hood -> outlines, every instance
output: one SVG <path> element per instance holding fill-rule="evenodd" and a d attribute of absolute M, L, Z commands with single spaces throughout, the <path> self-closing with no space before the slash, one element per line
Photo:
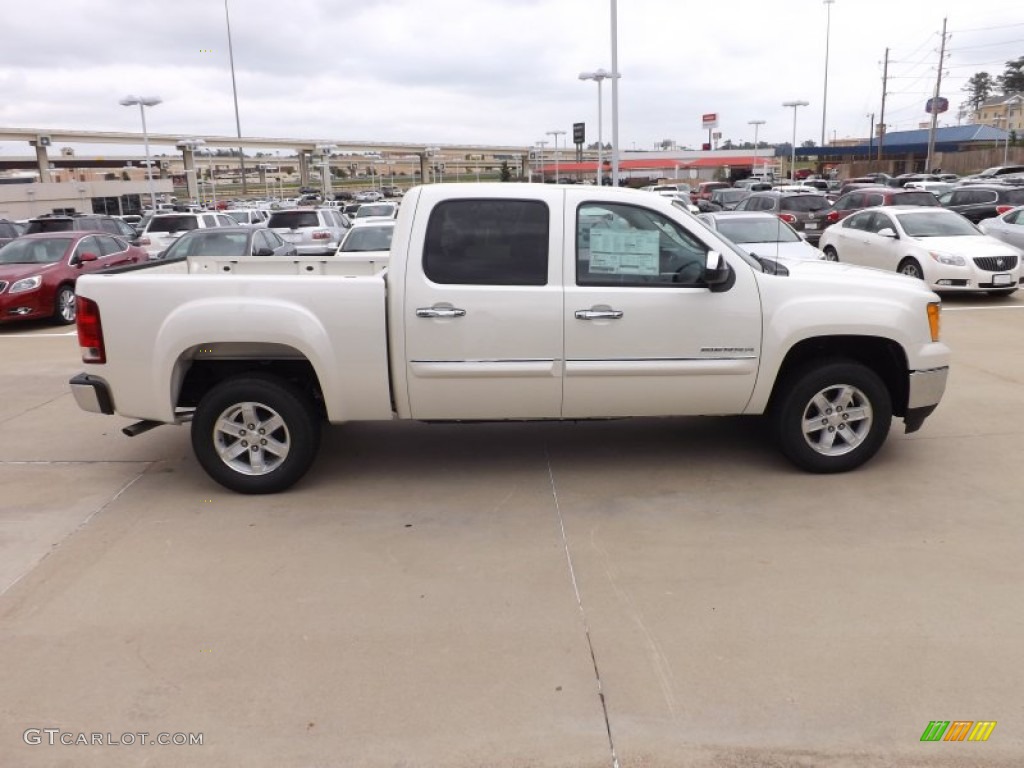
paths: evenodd
<path fill-rule="evenodd" d="M 0 264 L 0 281 L 7 282 L 12 282 L 27 277 L 40 274 L 45 274 L 50 271 L 61 266 L 63 262 L 57 262 L 48 264 L 39 264 L 35 263 L 27 264 Z"/>
<path fill-rule="evenodd" d="M 737 243 L 738 247 L 748 253 L 762 257 L 774 259 L 778 257 L 787 259 L 820 260 L 821 252 L 805 241 L 781 243 L 774 242 L 758 243 Z"/>
<path fill-rule="evenodd" d="M 844 291 L 848 293 L 859 288 L 867 295 L 877 296 L 879 292 L 899 292 L 912 295 L 931 295 L 936 302 L 939 298 L 922 281 L 889 271 L 823 260 L 787 259 L 783 262 L 790 272 L 789 279 L 805 282 L 810 288 L 817 284 L 824 286 L 841 283 Z"/>
<path fill-rule="evenodd" d="M 960 255 L 966 258 L 1009 256 L 1021 256 L 1020 250 L 1004 242 L 986 235 L 941 237 L 913 238 L 914 242 L 921 247 L 931 251 Z"/>

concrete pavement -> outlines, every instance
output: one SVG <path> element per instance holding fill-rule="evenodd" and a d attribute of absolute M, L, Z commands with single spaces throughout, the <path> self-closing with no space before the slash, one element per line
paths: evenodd
<path fill-rule="evenodd" d="M 1024 301 L 948 300 L 943 331 L 956 356 L 947 397 L 919 434 L 904 436 L 898 423 L 880 455 L 860 472 L 834 477 L 805 476 L 784 463 L 750 420 L 670 419 L 567 424 L 470 425 L 356 424 L 330 429 L 314 471 L 289 494 L 252 498 L 227 493 L 207 479 L 191 457 L 186 429 L 165 427 L 129 440 L 117 431 L 125 421 L 79 412 L 64 383 L 80 366 L 75 339 L 45 326 L 0 330 L 0 476 L 4 490 L 0 508 L 0 765 L 24 766 L 611 766 L 684 766 L 901 766 L 1018 765 L 1024 757 L 1024 623 L 1019 589 L 1024 581 L 1024 526 L 1017 487 L 1024 392 Z M 77 744 L 26 744 L 26 728 L 77 734 L 202 733 L 203 745 Z M 986 743 L 919 742 L 930 720 L 998 720 Z"/>

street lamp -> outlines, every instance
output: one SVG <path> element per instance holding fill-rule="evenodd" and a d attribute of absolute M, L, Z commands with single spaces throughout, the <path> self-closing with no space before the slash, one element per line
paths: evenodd
<path fill-rule="evenodd" d="M 119 101 L 122 106 L 138 106 L 140 111 L 145 149 L 145 153 L 147 164 L 147 174 L 148 186 L 151 199 L 152 209 L 156 212 L 156 199 L 152 177 L 152 168 L 144 108 L 155 106 L 163 102 L 159 97 L 144 97 L 129 95 Z"/>
<path fill-rule="evenodd" d="M 317 144 L 315 148 L 317 152 L 322 154 L 322 180 L 323 198 L 326 201 L 331 189 L 330 181 L 329 164 L 330 157 L 332 152 L 337 149 L 336 145 L 330 144 Z"/>
<path fill-rule="evenodd" d="M 612 71 L 615 75 L 612 79 L 612 169 L 612 186 L 619 186 L 619 141 L 618 130 L 619 126 L 618 117 L 618 82 L 620 75 L 618 67 L 617 42 L 617 0 L 610 0 L 611 22 L 611 61 Z"/>
<path fill-rule="evenodd" d="M 579 73 L 579 80 L 592 80 L 596 82 L 598 87 L 598 153 L 596 179 L 597 186 L 601 186 L 602 180 L 603 148 L 603 141 L 602 118 L 603 114 L 602 91 L 602 84 L 603 80 L 611 78 L 618 78 L 620 75 L 608 72 L 602 68 L 592 72 Z"/>
<path fill-rule="evenodd" d="M 829 56 L 830 30 L 830 16 L 831 6 L 836 0 L 822 0 L 826 7 L 827 18 L 826 27 L 826 44 L 824 74 L 824 86 L 822 116 L 821 139 L 820 146 L 824 148 L 826 137 L 826 119 L 828 84 Z"/>
<path fill-rule="evenodd" d="M 538 148 L 539 171 L 540 173 L 542 183 L 545 178 L 544 149 L 549 142 L 545 141 L 538 141 L 534 143 Z"/>
<path fill-rule="evenodd" d="M 801 100 L 783 102 L 781 106 L 793 108 L 793 130 L 791 148 L 791 156 L 790 179 L 795 182 L 795 163 L 797 112 L 798 107 L 808 106 L 809 102 Z"/>
<path fill-rule="evenodd" d="M 555 130 L 547 131 L 544 134 L 553 136 L 554 142 L 555 172 L 555 182 L 558 183 L 559 179 L 559 166 L 558 143 L 558 136 L 565 135 L 566 131 Z"/>
<path fill-rule="evenodd" d="M 747 123 L 754 126 L 754 140 L 753 144 L 754 152 L 754 160 L 752 163 L 752 174 L 754 169 L 754 162 L 755 164 L 757 159 L 758 139 L 758 132 L 759 126 L 765 124 L 766 120 L 751 120 Z"/>

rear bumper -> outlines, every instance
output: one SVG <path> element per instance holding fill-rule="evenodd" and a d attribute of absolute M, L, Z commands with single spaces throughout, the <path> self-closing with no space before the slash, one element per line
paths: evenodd
<path fill-rule="evenodd" d="M 921 427 L 924 421 L 935 409 L 943 396 L 946 386 L 949 368 L 945 367 L 911 372 L 909 376 L 909 388 L 907 409 L 904 416 L 905 432 L 910 433 L 916 431 Z"/>
<path fill-rule="evenodd" d="M 77 405 L 84 411 L 113 415 L 114 411 L 112 399 L 109 388 L 106 382 L 98 377 L 83 372 L 70 379 L 69 384 Z"/>

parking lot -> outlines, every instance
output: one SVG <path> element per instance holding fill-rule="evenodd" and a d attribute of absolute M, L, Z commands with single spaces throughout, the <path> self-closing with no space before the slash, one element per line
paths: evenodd
<path fill-rule="evenodd" d="M 955 358 L 945 399 L 920 432 L 906 436 L 899 421 L 879 455 L 860 471 L 838 476 L 802 475 L 777 454 L 753 419 L 703 418 L 508 425 L 352 424 L 328 429 L 317 465 L 294 490 L 278 496 L 244 497 L 214 485 L 193 460 L 186 429 L 164 427 L 129 440 L 118 431 L 128 421 L 79 411 L 65 382 L 81 369 L 75 335 L 48 324 L 0 327 L 0 484 L 0 699 L 1 766 L 643 766 L 1018 766 L 1024 747 L 1024 600 L 1024 528 L 1020 484 L 1024 391 L 1024 296 L 947 299 L 942 328 Z M 997 721 L 987 742 L 920 742 L 923 730 L 934 720 Z M 148 744 L 157 733 L 202 734 L 202 744 Z M 104 734 L 101 744 L 61 744 L 61 734 Z M 59 731 L 56 743 L 32 743 L 28 729 Z"/>

